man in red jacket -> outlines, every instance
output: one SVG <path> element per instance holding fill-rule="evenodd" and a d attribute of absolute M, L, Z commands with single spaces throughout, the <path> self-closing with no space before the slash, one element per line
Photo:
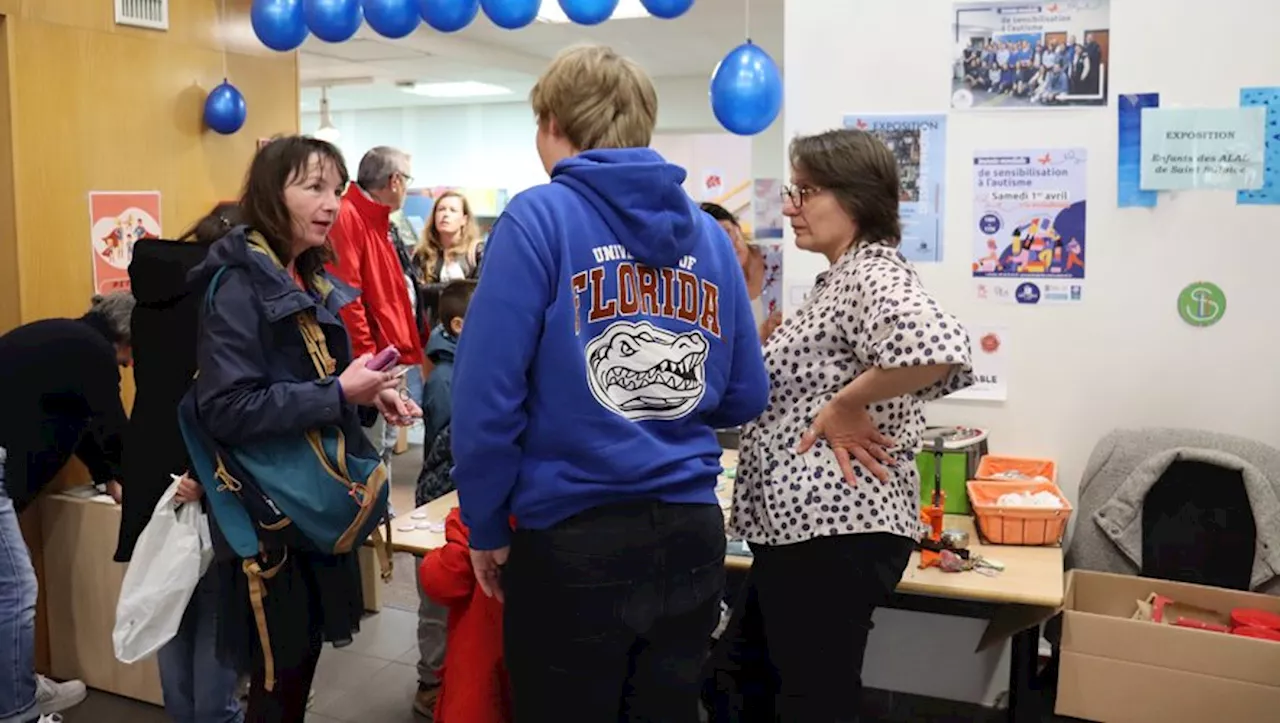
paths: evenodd
<path fill-rule="evenodd" d="M 359 298 L 341 310 L 341 316 L 350 336 L 354 355 L 375 354 L 390 345 L 399 351 L 401 365 L 420 365 L 424 357 L 409 288 L 391 233 L 390 214 L 402 207 L 411 179 L 410 157 L 402 151 L 381 145 L 368 151 L 359 164 L 356 181 L 347 188 L 329 236 L 338 259 L 327 267 L 329 271 L 360 292 Z M 380 414 L 372 428 L 366 430 L 370 440 L 387 461 L 392 446 L 385 423 Z"/>
<path fill-rule="evenodd" d="M 422 346 L 406 281 L 390 232 L 390 215 L 402 206 L 411 180 L 409 155 L 394 148 L 380 146 L 369 150 L 360 161 L 356 182 L 348 186 L 330 236 L 338 260 L 329 266 L 329 271 L 361 292 L 357 300 L 343 309 L 341 314 L 352 341 L 354 355 L 375 354 L 389 345 L 397 347 L 401 364 L 420 364 L 423 359 Z"/>

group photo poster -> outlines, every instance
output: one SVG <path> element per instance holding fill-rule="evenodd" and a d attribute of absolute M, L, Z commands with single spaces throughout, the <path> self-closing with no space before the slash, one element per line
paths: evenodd
<path fill-rule="evenodd" d="M 946 147 L 946 117 L 942 115 L 912 115 L 864 114 L 844 116 L 844 126 L 869 132 L 881 140 L 893 154 L 897 162 L 900 186 L 900 213 L 902 224 L 901 252 L 911 262 L 941 262 L 943 252 L 944 190 Z"/>
<path fill-rule="evenodd" d="M 1066 0 L 1050 3 L 991 0 L 984 2 L 958 2 L 953 5 L 953 60 L 951 70 L 951 108 L 968 110 L 1043 109 L 1107 105 L 1109 69 L 1110 0 Z"/>
<path fill-rule="evenodd" d="M 160 238 L 161 198 L 159 191 L 137 192 L 94 192 L 89 193 L 90 239 L 95 294 L 103 294 L 131 289 L 128 268 L 132 258 L 134 242 L 144 238 Z"/>
<path fill-rule="evenodd" d="M 974 154 L 973 258 L 972 270 L 979 299 L 1022 304 L 1080 302 L 1083 296 L 1087 257 L 1086 228 L 1086 181 L 1087 153 L 1084 148 L 1043 149 L 983 151 Z"/>

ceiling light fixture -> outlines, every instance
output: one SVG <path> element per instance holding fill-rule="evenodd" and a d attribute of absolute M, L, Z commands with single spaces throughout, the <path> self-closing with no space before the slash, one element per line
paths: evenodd
<path fill-rule="evenodd" d="M 512 92 L 509 88 L 491 84 L 474 81 L 417 83 L 403 85 L 401 89 L 408 93 L 434 98 L 468 98 L 507 95 Z"/>
<path fill-rule="evenodd" d="M 610 18 L 612 20 L 633 19 L 651 17 L 639 0 L 620 0 Z M 542 0 L 537 17 L 538 21 L 548 23 L 567 23 L 571 22 L 556 0 Z"/>
<path fill-rule="evenodd" d="M 342 137 L 340 132 L 333 123 L 330 113 L 329 102 L 327 96 L 327 87 L 321 87 L 320 112 L 320 126 L 315 133 L 312 134 L 313 137 L 330 143 L 335 143 Z"/>

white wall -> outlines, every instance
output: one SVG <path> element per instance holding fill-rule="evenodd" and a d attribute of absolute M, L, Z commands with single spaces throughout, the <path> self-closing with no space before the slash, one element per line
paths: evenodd
<path fill-rule="evenodd" d="M 1172 425 L 1217 430 L 1280 444 L 1280 338 L 1275 317 L 1275 275 L 1280 256 L 1273 229 L 1280 227 L 1280 206 L 1235 206 L 1234 193 L 1192 192 L 1162 196 L 1157 210 L 1116 208 L 1116 93 L 1160 92 L 1162 106 L 1236 107 L 1241 86 L 1280 85 L 1280 59 L 1271 36 L 1280 24 L 1280 5 L 1246 0 L 1164 0 L 1159 3 L 1113 0 L 1111 23 L 1112 105 L 1107 108 L 1012 112 L 951 112 L 949 116 L 946 220 L 943 263 L 919 267 L 926 284 L 948 309 L 967 320 L 1007 324 L 1012 351 L 1009 400 L 1003 404 L 942 402 L 929 409 L 930 423 L 962 423 L 989 428 L 994 451 L 1058 459 L 1062 486 L 1073 499 L 1086 458 L 1098 438 L 1112 428 L 1135 425 Z M 839 126 L 845 113 L 945 112 L 949 105 L 952 11 L 946 0 L 848 0 L 840 3 L 792 2 L 785 4 L 786 138 Z M 1086 300 L 1077 306 L 1001 306 L 977 301 L 970 276 L 971 168 L 973 151 L 1038 146 L 1088 148 L 1089 256 Z M 969 700 L 988 700 L 1003 687 L 1004 666 L 969 655 L 981 625 L 891 612 L 882 616 L 867 657 L 868 685 Z M 1174 308 L 1180 288 L 1200 278 L 1216 282 L 1228 296 L 1228 313 L 1214 328 L 1196 329 L 1182 323 Z M 807 284 L 823 266 L 818 258 L 790 248 L 785 263 L 786 285 Z M 1194 39 L 1194 53 L 1182 51 L 1179 39 Z"/>
<path fill-rule="evenodd" d="M 332 112 L 333 122 L 342 134 L 338 143 L 354 175 L 354 167 L 369 148 L 379 145 L 397 146 L 413 155 L 415 186 L 443 185 L 505 188 L 512 194 L 547 180 L 534 146 L 535 123 L 529 103 L 523 100 L 517 102 L 440 106 L 424 106 L 369 110 Z M 658 78 L 655 82 L 659 96 L 658 133 L 723 133 L 710 111 L 707 77 Z M 313 132 L 319 125 L 318 113 L 303 113 L 301 119 L 302 132 Z"/>

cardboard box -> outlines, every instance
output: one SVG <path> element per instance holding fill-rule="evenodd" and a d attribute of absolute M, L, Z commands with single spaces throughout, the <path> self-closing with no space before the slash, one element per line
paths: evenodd
<path fill-rule="evenodd" d="M 1150 579 L 1077 570 L 1069 573 L 1065 595 L 1056 714 L 1109 723 L 1200 723 L 1216 721 L 1238 723 L 1280 721 L 1280 643 L 1132 619 L 1138 602 L 1154 592 L 1190 606 L 1229 613 L 1233 608 L 1248 607 L 1280 613 L 1280 597 Z"/>

